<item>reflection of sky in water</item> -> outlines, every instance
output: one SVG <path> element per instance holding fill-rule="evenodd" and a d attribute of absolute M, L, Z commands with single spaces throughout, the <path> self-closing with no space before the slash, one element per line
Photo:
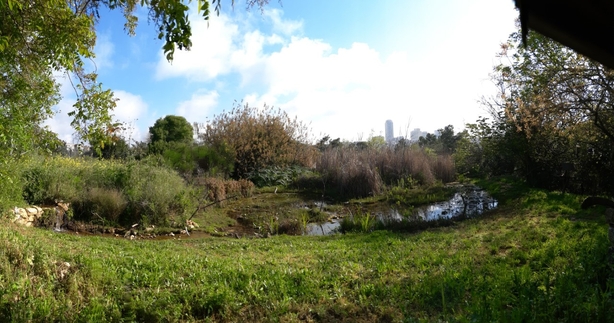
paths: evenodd
<path fill-rule="evenodd" d="M 427 206 L 416 207 L 407 218 L 410 219 L 430 221 L 440 219 L 447 219 L 457 217 L 463 215 L 464 207 L 463 198 L 460 193 L 456 193 L 449 201 L 435 203 Z M 465 194 L 465 198 L 467 202 L 467 206 L 466 215 L 469 217 L 478 215 L 488 210 L 496 208 L 498 203 L 483 190 L 473 190 Z M 378 212 L 377 215 L 379 219 L 383 221 L 390 220 L 395 220 L 400 221 L 405 217 L 396 210 L 392 209 L 386 212 Z"/>
<path fill-rule="evenodd" d="M 327 222 L 320 224 L 312 223 L 307 226 L 307 235 L 325 235 L 335 233 L 336 231 L 340 226 L 340 225 L 339 221 L 335 220 L 332 222 Z"/>
<path fill-rule="evenodd" d="M 435 203 L 430 205 L 418 207 L 414 208 L 408 216 L 404 216 L 395 209 L 390 209 L 383 211 L 378 211 L 371 213 L 377 216 L 379 221 L 400 221 L 404 219 L 430 221 L 440 219 L 447 219 L 462 216 L 465 207 L 461 193 L 457 193 L 448 201 Z M 497 207 L 498 202 L 487 194 L 487 192 L 476 187 L 469 187 L 463 194 L 467 204 L 466 215 L 468 217 L 476 216 L 486 211 Z M 340 226 L 339 221 L 335 221 L 318 224 L 313 223 L 308 225 L 307 230 L 307 235 L 325 235 L 335 233 Z"/>

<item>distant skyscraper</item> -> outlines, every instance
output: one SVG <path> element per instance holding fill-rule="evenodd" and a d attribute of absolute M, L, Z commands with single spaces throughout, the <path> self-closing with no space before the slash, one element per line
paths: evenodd
<path fill-rule="evenodd" d="M 411 138 L 410 141 L 412 142 L 416 142 L 418 141 L 420 137 L 424 137 L 429 133 L 425 131 L 421 131 L 420 128 L 415 128 L 410 134 Z"/>
<path fill-rule="evenodd" d="M 391 142 L 394 138 L 393 124 L 392 120 L 386 120 L 385 125 L 385 141 L 387 142 Z"/>

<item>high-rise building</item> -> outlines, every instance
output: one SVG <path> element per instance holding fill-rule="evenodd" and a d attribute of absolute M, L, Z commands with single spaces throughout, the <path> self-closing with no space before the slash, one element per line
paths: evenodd
<path fill-rule="evenodd" d="M 385 125 L 385 140 L 386 142 L 390 142 L 394 139 L 393 122 L 392 120 L 386 120 Z"/>
<path fill-rule="evenodd" d="M 412 142 L 416 142 L 418 141 L 420 137 L 424 137 L 429 133 L 425 131 L 421 131 L 420 128 L 415 128 L 410 134 L 411 138 L 410 141 Z"/>

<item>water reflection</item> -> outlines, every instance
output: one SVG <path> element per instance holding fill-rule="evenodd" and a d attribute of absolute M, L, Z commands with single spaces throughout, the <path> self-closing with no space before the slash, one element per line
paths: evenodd
<path fill-rule="evenodd" d="M 413 220 L 420 221 L 432 221 L 441 219 L 466 218 L 474 217 L 497 207 L 498 202 L 485 191 L 477 186 L 468 185 L 459 187 L 459 191 L 450 200 L 446 201 L 399 211 L 399 209 L 393 208 L 378 209 L 370 212 L 377 217 L 378 221 L 386 223 L 393 221 Z M 325 235 L 337 233 L 340 226 L 340 220 L 334 220 L 322 224 L 312 223 L 307 226 L 307 235 Z"/>

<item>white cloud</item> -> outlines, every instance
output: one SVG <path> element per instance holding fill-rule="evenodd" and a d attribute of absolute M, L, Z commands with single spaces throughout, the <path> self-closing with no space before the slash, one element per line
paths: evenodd
<path fill-rule="evenodd" d="M 176 110 L 177 114 L 186 118 L 190 122 L 205 122 L 205 119 L 210 113 L 217 104 L 218 99 L 219 95 L 215 90 L 210 92 L 201 92 L 193 94 L 190 100 L 184 101 L 179 104 Z"/>
<path fill-rule="evenodd" d="M 121 90 L 115 90 L 114 93 L 115 97 L 118 99 L 117 103 L 117 107 L 114 109 L 113 114 L 119 121 L 124 122 L 131 122 L 135 121 L 145 113 L 148 109 L 147 105 L 140 96 Z"/>
<path fill-rule="evenodd" d="M 193 37 L 192 38 L 193 45 L 190 51 L 180 50 L 175 50 L 173 62 L 169 63 L 161 52 L 159 59 L 156 70 L 156 77 L 159 79 L 182 76 L 186 76 L 191 79 L 201 81 L 211 80 L 218 76 L 229 72 L 231 67 L 229 61 L 230 53 L 234 51 L 235 47 L 233 43 L 239 34 L 238 25 L 230 23 L 226 15 L 221 14 L 220 16 L 206 22 L 201 19 L 195 19 L 191 16 Z"/>
<path fill-rule="evenodd" d="M 240 88 L 248 92 L 240 95 L 250 105 L 261 106 L 265 103 L 279 107 L 307 122 L 311 122 L 314 135 L 325 134 L 346 139 L 366 138 L 372 130 L 376 136 L 383 132 L 385 120 L 392 119 L 395 124 L 395 135 L 399 133 L 401 124 L 412 129 L 418 127 L 431 132 L 452 123 L 456 130 L 461 130 L 466 122 L 473 122 L 484 113 L 477 104 L 480 95 L 492 91 L 488 80 L 498 43 L 507 36 L 509 26 L 498 28 L 483 28 L 490 24 L 500 26 L 490 17 L 480 20 L 466 20 L 454 30 L 445 32 L 447 41 L 415 55 L 406 51 L 399 51 L 384 55 L 368 44 L 356 42 L 346 48 L 336 48 L 324 40 L 302 36 L 303 22 L 285 20 L 280 10 L 268 10 L 259 19 L 264 19 L 271 27 L 268 32 L 251 28 L 249 23 L 223 15 L 211 20 L 209 29 L 204 21 L 193 20 L 194 44 L 191 52 L 177 51 L 172 66 L 160 55 L 156 74 L 158 78 L 185 77 L 191 80 L 209 82 L 213 80 L 220 81 L 220 77 L 234 74 L 241 78 Z M 198 92 L 189 100 L 180 103 L 177 112 L 196 121 L 203 120 L 218 102 L 218 92 Z M 403 41 L 401 34 L 387 36 L 396 41 Z M 413 124 L 405 125 L 410 118 Z"/>
<path fill-rule="evenodd" d="M 94 52 L 95 52 L 95 56 L 94 60 L 95 64 L 98 69 L 112 68 L 114 64 L 113 63 L 114 45 L 111 41 L 109 35 L 98 35 Z"/>
<path fill-rule="evenodd" d="M 120 134 L 128 140 L 134 140 L 141 141 L 145 139 L 147 132 L 140 129 L 137 122 L 148 110 L 148 106 L 140 96 L 121 90 L 114 90 L 114 96 L 118 99 L 116 107 L 112 113 L 115 119 L 121 122 L 125 125 L 125 130 Z"/>
<path fill-rule="evenodd" d="M 271 10 L 265 10 L 263 14 L 264 16 L 272 21 L 274 33 L 280 33 L 284 35 L 295 35 L 302 32 L 303 26 L 303 22 L 301 21 L 284 20 L 282 17 L 284 12 L 276 8 Z"/>

